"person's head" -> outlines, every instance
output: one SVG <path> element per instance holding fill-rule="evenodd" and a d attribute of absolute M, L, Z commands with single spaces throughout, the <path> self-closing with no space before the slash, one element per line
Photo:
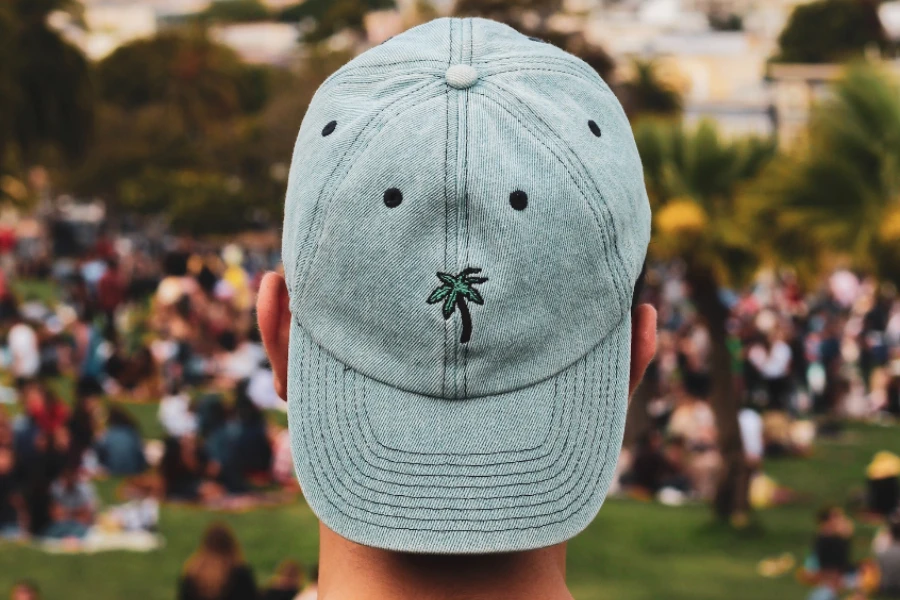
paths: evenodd
<path fill-rule="evenodd" d="M 78 464 L 72 461 L 67 461 L 60 473 L 59 477 L 59 481 L 65 489 L 73 489 L 76 485 L 78 481 Z"/>
<path fill-rule="evenodd" d="M 59 454 L 65 454 L 70 449 L 71 443 L 71 435 L 69 430 L 65 427 L 56 427 L 50 434 L 50 442 L 54 451 Z"/>
<path fill-rule="evenodd" d="M 827 534 L 834 533 L 840 521 L 844 520 L 844 512 L 842 508 L 835 506 L 827 506 L 820 509 L 816 515 L 816 522 L 820 533 Z"/>
<path fill-rule="evenodd" d="M 102 397 L 104 392 L 100 383 L 94 378 L 85 376 L 78 379 L 75 392 L 76 397 L 76 401 L 82 401 L 86 399 L 96 399 Z"/>
<path fill-rule="evenodd" d="M 48 393 L 38 380 L 32 379 L 22 380 L 18 385 L 25 413 L 30 415 L 34 415 L 44 410 L 48 402 Z"/>
<path fill-rule="evenodd" d="M 27 580 L 23 580 L 14 584 L 10 592 L 10 600 L 40 600 L 41 597 L 39 588 L 34 582 Z"/>
<path fill-rule="evenodd" d="M 244 563 L 239 544 L 232 531 L 226 524 L 217 522 L 212 524 L 206 529 L 198 549 L 188 560 L 185 566 L 185 575 L 193 580 L 200 597 L 212 599 L 218 597 L 228 581 L 231 569 Z"/>
<path fill-rule="evenodd" d="M 227 524 L 220 522 L 214 522 L 207 527 L 201 540 L 200 551 L 210 555 L 225 557 L 234 564 L 239 564 L 242 560 L 241 551 L 238 542 L 231 529 Z"/>
<path fill-rule="evenodd" d="M 439 19 L 400 35 L 355 59 L 319 90 L 304 119 L 291 168 L 283 232 L 284 277 L 270 272 L 260 286 L 258 311 L 260 329 L 281 398 L 288 398 L 293 455 L 306 499 L 327 529 L 358 544 L 393 551 L 441 554 L 523 551 L 559 545 L 584 529 L 598 512 L 612 481 L 621 446 L 627 402 L 655 351 L 656 310 L 639 301 L 651 219 L 640 159 L 627 118 L 606 84 L 585 64 L 564 52 L 492 21 Z M 345 93 L 344 81 L 365 81 Z"/>
<path fill-rule="evenodd" d="M 278 566 L 272 583 L 272 587 L 283 589 L 291 589 L 298 590 L 302 588 L 304 584 L 304 572 L 301 564 L 295 560 L 291 559 L 284 559 Z"/>

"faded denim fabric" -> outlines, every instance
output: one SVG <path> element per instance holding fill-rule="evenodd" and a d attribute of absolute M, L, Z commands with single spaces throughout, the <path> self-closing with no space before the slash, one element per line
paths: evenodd
<path fill-rule="evenodd" d="M 440 19 L 408 31 L 359 56 L 330 77 L 316 93 L 297 139 L 288 185 L 283 236 L 283 256 L 292 314 L 288 402 L 293 454 L 297 473 L 311 507 L 327 526 L 348 539 L 371 546 L 412 552 L 461 553 L 511 551 L 547 546 L 569 539 L 587 526 L 601 506 L 617 462 L 624 427 L 630 354 L 632 289 L 643 265 L 650 234 L 650 212 L 639 158 L 627 118 L 606 83 L 582 61 L 546 43 L 528 38 L 503 25 L 483 19 Z"/>

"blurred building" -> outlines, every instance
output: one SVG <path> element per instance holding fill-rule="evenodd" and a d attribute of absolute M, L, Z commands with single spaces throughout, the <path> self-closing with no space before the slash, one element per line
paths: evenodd
<path fill-rule="evenodd" d="M 210 29 L 210 36 L 216 41 L 233 49 L 244 60 L 249 63 L 262 64 L 283 65 L 287 64 L 297 51 L 299 33 L 296 25 L 286 23 L 264 22 L 255 23 L 240 23 L 216 26 Z"/>
<path fill-rule="evenodd" d="M 55 13 L 51 18 L 51 25 L 63 33 L 67 39 L 76 45 L 92 60 L 100 60 L 122 45 L 134 40 L 154 36 L 161 27 L 202 11 L 210 5 L 210 0 L 82 0 L 83 10 L 81 24 L 67 13 Z"/>
<path fill-rule="evenodd" d="M 633 60 L 654 60 L 658 74 L 683 94 L 686 120 L 690 123 L 705 119 L 714 119 L 725 133 L 735 135 L 752 134 L 765 136 L 773 132 L 771 95 L 765 80 L 767 61 L 775 49 L 775 37 L 754 30 L 716 31 L 710 25 L 709 11 L 713 9 L 709 0 L 664 0 L 624 1 L 608 6 L 586 0 L 568 0 L 589 11 L 585 33 L 589 40 L 604 47 L 616 61 L 618 80 L 630 78 Z M 741 0 L 737 0 L 729 7 L 717 2 L 716 10 L 736 11 L 745 9 Z"/>

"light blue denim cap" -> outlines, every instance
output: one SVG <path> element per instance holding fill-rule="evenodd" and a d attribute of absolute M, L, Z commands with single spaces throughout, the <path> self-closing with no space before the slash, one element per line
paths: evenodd
<path fill-rule="evenodd" d="M 529 38 L 504 25 L 481 19 L 440 19 L 407 31 L 354 59 L 328 79 L 317 92 L 300 129 L 290 172 L 283 237 L 283 258 L 292 311 L 288 396 L 293 458 L 304 493 L 316 515 L 333 531 L 360 544 L 393 550 L 426 553 L 480 553 L 533 549 L 568 540 L 587 526 L 599 510 L 615 470 L 624 427 L 629 374 L 632 296 L 650 238 L 650 212 L 638 154 L 627 118 L 610 89 L 588 65 L 552 45 Z"/>

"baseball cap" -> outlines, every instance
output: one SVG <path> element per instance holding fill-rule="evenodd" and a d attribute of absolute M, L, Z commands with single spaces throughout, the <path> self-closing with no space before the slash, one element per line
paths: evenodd
<path fill-rule="evenodd" d="M 625 422 L 630 356 L 632 291 L 643 265 L 650 234 L 650 212 L 640 162 L 628 120 L 611 90 L 590 66 L 554 46 L 484 19 L 439 19 L 407 31 L 358 56 L 326 80 L 314 96 L 299 132 L 289 176 L 283 235 L 283 260 L 292 316 L 288 365 L 288 415 L 295 468 L 310 507 L 326 526 L 347 539 L 373 547 L 418 553 L 482 553 L 533 549 L 568 540 L 587 526 L 600 508 L 616 467 Z"/>

